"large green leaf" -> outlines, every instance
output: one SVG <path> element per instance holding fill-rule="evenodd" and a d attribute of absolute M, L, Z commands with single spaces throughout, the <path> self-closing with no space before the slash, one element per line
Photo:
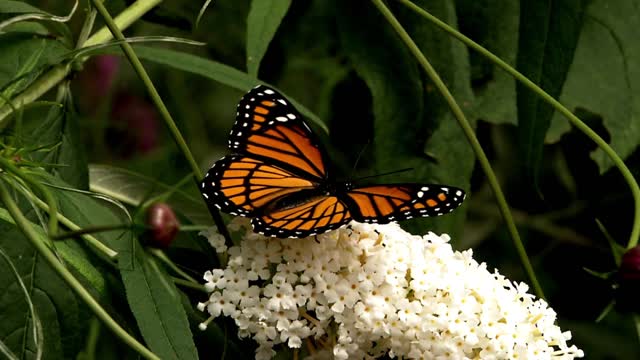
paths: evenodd
<path fill-rule="evenodd" d="M 137 55 L 143 59 L 172 67 L 181 70 L 206 77 L 242 91 L 247 91 L 260 83 L 264 83 L 256 78 L 227 65 L 190 54 L 178 51 L 160 48 L 155 48 L 140 46 L 134 46 Z M 314 122 L 325 131 L 327 131 L 326 125 L 311 111 L 290 97 L 286 96 L 301 113 Z"/>
<path fill-rule="evenodd" d="M 518 42 L 519 12 L 519 1 L 466 0 L 456 1 L 460 30 L 475 41 L 509 64 L 515 66 Z M 475 98 L 473 111 L 477 118 L 496 124 L 507 123 L 516 125 L 517 119 L 515 88 L 516 81 L 513 77 L 476 52 L 469 50 L 469 56 L 472 73 L 472 81 Z"/>
<path fill-rule="evenodd" d="M 61 99 L 62 106 L 53 106 L 46 117 L 40 123 L 31 134 L 27 136 L 30 146 L 50 146 L 53 150 L 46 152 L 38 152 L 33 154 L 33 160 L 49 164 L 55 164 L 51 171 L 67 183 L 78 189 L 88 189 L 88 170 L 87 153 L 84 149 L 85 144 L 80 130 L 79 118 L 76 113 L 73 105 L 70 91 L 66 87 L 62 94 Z"/>
<path fill-rule="evenodd" d="M 26 287 L 36 315 L 42 324 L 43 337 L 40 341 L 44 358 L 58 359 L 74 357 L 78 348 L 82 346 L 86 333 L 84 328 L 88 319 L 85 307 L 38 253 L 15 225 L 6 210 L 0 208 L 0 248 L 11 260 Z M 27 300 L 8 265 L 4 261 L 0 261 L 0 319 L 0 339 L 18 358 L 33 358 L 36 348 Z M 86 275 L 79 280 L 86 280 L 95 287 L 91 290 L 99 294 L 104 292 L 104 281 L 100 273 L 88 262 L 83 249 L 72 243 L 64 242 L 56 242 L 56 250 L 77 274 Z M 40 227 L 34 224 L 30 224 L 35 229 L 40 241 L 45 241 L 46 236 Z"/>
<path fill-rule="evenodd" d="M 599 0 L 591 2 L 586 11 L 587 13 L 575 57 L 570 69 L 560 100 L 572 110 L 580 108 L 601 116 L 605 127 L 611 137 L 610 144 L 623 159 L 629 156 L 640 142 L 640 102 L 637 95 L 640 91 L 640 45 L 638 34 L 640 26 L 640 6 L 636 0 L 624 0 L 613 2 Z M 570 129 L 565 117 L 558 114 L 554 117 L 548 141 L 558 141 L 561 135 Z M 600 150 L 596 150 L 592 156 L 597 163 L 602 173 L 612 166 L 611 160 Z"/>
<path fill-rule="evenodd" d="M 377 170 L 382 172 L 411 166 L 412 171 L 388 177 L 393 180 L 427 183 L 444 183 L 467 188 L 473 164 L 473 157 L 457 124 L 443 105 L 439 94 L 422 90 L 426 87 L 421 78 L 421 73 L 416 62 L 398 37 L 388 25 L 381 26 L 385 21 L 375 8 L 341 2 L 338 18 L 340 36 L 343 48 L 357 72 L 367 85 L 372 95 L 374 132 L 373 141 Z M 401 19 L 422 49 L 442 73 L 461 102 L 469 100 L 471 95 L 468 86 L 468 65 L 464 63 L 465 53 L 464 49 L 438 33 L 422 19 L 406 12 Z M 422 219 L 412 227 L 415 232 L 423 232 L 427 229 L 440 232 L 452 232 L 461 227 L 455 225 L 464 219 L 464 212 L 459 210 L 452 215 L 433 221 Z M 449 2 L 430 2 L 430 9 L 442 18 L 455 21 L 455 11 Z M 429 161 L 425 155 L 425 149 L 437 162 Z M 352 133 L 353 138 L 362 134 Z"/>
<path fill-rule="evenodd" d="M 585 0 L 539 0 L 537 1 L 523 1 L 520 5 L 520 22 L 517 64 L 518 70 L 534 82 L 538 84 L 553 97 L 559 96 L 573 58 L 582 24 Z M 553 108 L 519 82 L 516 87 L 518 120 L 518 143 L 522 153 L 523 164 L 528 176 L 535 181 L 541 162 L 545 136 L 550 126 Z"/>
<path fill-rule="evenodd" d="M 267 50 L 270 43 L 288 10 L 291 4 L 291 0 L 252 0 L 250 9 L 247 20 L 247 71 L 250 76 L 257 78 L 260 63 Z"/>
<path fill-rule="evenodd" d="M 184 308 L 181 303 L 180 296 L 172 280 L 159 264 L 141 248 L 137 240 L 130 236 L 124 238 L 124 243 L 120 251 L 133 250 L 132 264 L 122 261 L 118 262 L 129 305 L 137 321 L 140 331 L 151 350 L 163 359 L 197 359 L 198 357 Z"/>

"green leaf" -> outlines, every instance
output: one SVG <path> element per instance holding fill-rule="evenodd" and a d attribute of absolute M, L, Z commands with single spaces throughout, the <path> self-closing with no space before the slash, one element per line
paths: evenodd
<path fill-rule="evenodd" d="M 59 41 L 43 38 L 37 38 L 30 34 L 22 33 L 7 33 L 5 34 L 0 34 L 0 90 L 5 97 L 9 98 L 25 89 L 52 61 L 68 51 Z M 5 100 L 0 98 L 0 106 L 5 104 Z"/>
<path fill-rule="evenodd" d="M 400 39 L 380 15 L 372 8 L 344 2 L 338 12 L 339 33 L 343 48 L 358 74 L 364 81 L 371 92 L 373 107 L 373 143 L 377 172 L 383 172 L 411 166 L 412 171 L 387 177 L 395 181 L 448 184 L 467 188 L 473 164 L 473 156 L 460 129 L 437 93 L 423 91 L 427 86 L 422 80 L 417 64 Z M 430 59 L 446 79 L 461 102 L 470 99 L 468 65 L 464 61 L 466 54 L 463 48 L 438 32 L 421 18 L 405 12 L 402 22 L 425 54 L 434 54 Z M 414 222 L 411 231 L 423 233 L 427 230 L 451 233 L 460 226 L 453 226 L 464 219 L 464 212 L 459 210 L 452 214 L 434 221 L 420 219 Z M 446 1 L 432 2 L 428 8 L 441 18 L 455 21 L 455 12 L 451 3 Z M 429 161 L 425 155 L 425 149 L 437 162 Z M 354 138 L 361 134 L 352 132 Z"/>
<path fill-rule="evenodd" d="M 509 64 L 515 66 L 518 42 L 519 10 L 519 1 L 504 1 L 499 4 L 491 0 L 463 0 L 456 2 L 456 6 L 461 32 L 475 41 Z M 516 82 L 513 77 L 476 52 L 469 50 L 469 56 L 471 68 L 471 78 L 475 99 L 473 107 L 473 112 L 477 118 L 495 124 L 516 124 L 517 120 L 516 99 L 515 90 Z"/>
<path fill-rule="evenodd" d="M 542 0 L 538 1 L 521 1 L 520 6 L 520 24 L 517 63 L 517 69 L 531 80 L 539 85 L 554 98 L 559 96 L 573 58 L 583 20 L 584 4 L 585 0 Z M 553 114 L 553 108 L 519 82 L 516 87 L 518 120 L 518 142 L 527 176 L 537 183 L 537 175 L 541 162 L 545 136 L 549 128 Z"/>
<path fill-rule="evenodd" d="M 640 45 L 637 34 L 640 24 L 640 8 L 637 1 L 627 0 L 612 2 L 599 0 L 593 2 L 587 7 L 585 20 L 576 52 L 560 100 L 564 104 L 571 110 L 582 109 L 601 116 L 605 127 L 611 138 L 610 145 L 623 159 L 629 156 L 637 147 L 640 141 L 640 103 L 636 95 L 640 93 L 640 67 L 637 60 L 640 56 Z M 554 142 L 570 128 L 565 118 L 558 114 L 554 117 L 548 140 Z M 611 160 L 599 148 L 592 155 L 602 173 L 612 166 Z"/>
<path fill-rule="evenodd" d="M 198 357 L 184 308 L 183 308 L 179 294 L 172 280 L 159 264 L 141 248 L 137 240 L 130 236 L 124 239 L 127 243 L 124 247 L 134 249 L 133 263 L 118 262 L 130 307 L 137 321 L 140 331 L 151 350 L 163 359 L 197 359 Z"/>
<path fill-rule="evenodd" d="M 128 302 L 142 335 L 152 351 L 164 359 L 196 359 L 197 355 L 185 311 L 182 306 L 175 286 L 164 270 L 150 257 L 146 254 L 130 231 L 110 231 L 94 235 L 118 252 L 118 265 L 125 288 Z M 61 213 L 81 226 L 115 224 L 128 221 L 108 203 L 79 193 L 54 189 L 60 202 Z"/>
<path fill-rule="evenodd" d="M 250 76 L 257 78 L 260 63 L 267 50 L 270 43 L 288 10 L 291 4 L 291 0 L 252 0 L 250 9 L 247 20 L 247 42 L 246 46 L 247 60 L 247 69 Z"/>
<path fill-rule="evenodd" d="M 47 116 L 28 138 L 29 145 L 40 146 L 44 145 L 55 146 L 52 151 L 36 153 L 32 155 L 34 161 L 59 165 L 51 169 L 52 173 L 60 177 L 63 181 L 77 189 L 88 189 L 88 167 L 87 154 L 80 129 L 79 118 L 76 113 L 72 101 L 71 94 L 68 88 L 64 88 L 61 100 L 63 107 L 53 106 Z"/>
<path fill-rule="evenodd" d="M 29 4 L 22 1 L 4 0 L 0 2 L 0 14 L 27 13 L 36 12 L 45 13 L 37 8 Z"/>
<path fill-rule="evenodd" d="M 170 190 L 171 186 L 159 182 L 153 179 L 137 173 L 124 169 L 106 165 L 93 164 L 89 166 L 90 180 L 90 187 L 92 191 L 104 194 L 129 205 L 138 206 L 147 198 L 155 196 Z M 212 221 L 205 204 L 200 197 L 195 197 L 182 191 L 177 191 L 169 198 L 168 202 L 175 211 L 183 215 L 195 224 L 207 224 Z"/>
<path fill-rule="evenodd" d="M 22 233 L 13 223 L 12 219 L 5 209 L 0 209 L 0 247 L 11 259 L 26 286 L 43 330 L 42 349 L 45 358 L 73 358 L 76 350 L 84 340 L 87 318 L 84 306 L 75 295 L 39 255 Z M 32 356 L 36 346 L 33 340 L 29 310 L 23 293 L 19 287 L 14 276 L 5 263 L 0 261 L 0 297 L 0 339 L 20 358 Z M 56 249 L 68 262 L 71 268 L 82 274 L 90 274 L 88 278 L 90 283 L 103 288 L 105 283 L 97 270 L 81 255 L 75 249 L 64 242 L 56 242 Z M 45 234 L 39 226 L 32 224 L 41 241 L 45 241 Z"/>
<path fill-rule="evenodd" d="M 44 11 L 38 8 L 23 2 L 15 1 L 5 0 L 0 3 L 0 22 L 9 21 L 0 28 L 0 32 L 7 32 L 18 31 L 40 33 L 43 27 L 47 30 L 47 35 L 52 34 L 58 35 L 65 43 L 69 47 L 73 47 L 73 34 L 65 22 L 70 14 L 65 14 L 61 16 L 57 16 Z M 42 26 L 34 27 L 26 27 L 22 25 L 32 23 Z M 75 9 L 72 4 L 69 10 Z M 21 17 L 19 18 L 10 19 L 15 16 Z M 78 4 L 76 2 L 75 10 Z"/>
<path fill-rule="evenodd" d="M 134 46 L 137 55 L 143 59 L 172 67 L 176 69 L 203 76 L 219 82 L 242 91 L 247 91 L 258 84 L 267 84 L 261 81 L 256 78 L 227 65 L 223 64 L 190 54 L 173 50 L 140 46 Z M 316 123 L 319 127 L 328 132 L 326 125 L 311 111 L 290 97 L 286 96 L 302 114 L 312 121 Z"/>

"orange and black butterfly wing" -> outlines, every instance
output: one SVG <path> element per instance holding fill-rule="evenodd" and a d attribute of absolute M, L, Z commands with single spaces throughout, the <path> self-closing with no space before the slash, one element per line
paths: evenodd
<path fill-rule="evenodd" d="M 315 135 L 304 121 L 302 117 L 289 101 L 276 91 L 264 85 L 258 85 L 243 96 L 238 105 L 236 121 L 229 136 L 229 148 L 234 152 L 260 159 L 267 163 L 281 166 L 290 169 L 295 175 L 319 181 L 327 178 L 327 166 L 325 153 Z"/>
<path fill-rule="evenodd" d="M 222 211 L 235 215 L 240 215 L 250 217 L 258 216 L 264 212 L 280 199 L 303 190 L 316 188 L 317 184 L 307 179 L 302 178 L 279 166 L 246 156 L 234 154 L 226 156 L 216 162 L 207 173 L 201 184 L 201 192 L 207 201 L 211 203 Z"/>
<path fill-rule="evenodd" d="M 352 219 L 346 204 L 336 196 L 323 194 L 318 191 L 318 184 L 294 174 L 282 167 L 247 156 L 235 154 L 227 156 L 217 161 L 207 173 L 201 184 L 201 192 L 205 198 L 221 210 L 231 214 L 252 217 L 252 224 L 256 232 L 269 236 L 288 237 L 304 237 L 321 233 L 338 228 Z"/>
<path fill-rule="evenodd" d="M 461 189 L 453 187 L 433 184 L 387 184 L 353 188 L 341 197 L 348 206 L 354 220 L 362 222 L 385 224 L 394 221 L 406 220 L 417 217 L 430 217 L 444 215 L 461 205 L 465 197 L 465 192 Z"/>
<path fill-rule="evenodd" d="M 351 214 L 345 203 L 336 196 L 330 195 L 308 196 L 301 191 L 300 196 L 292 195 L 282 199 L 282 201 L 263 215 L 253 218 L 251 222 L 255 231 L 268 236 L 301 238 L 323 233 L 338 228 L 352 220 Z"/>

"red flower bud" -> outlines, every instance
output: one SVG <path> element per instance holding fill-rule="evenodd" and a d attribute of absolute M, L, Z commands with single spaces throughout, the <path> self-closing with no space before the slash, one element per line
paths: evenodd
<path fill-rule="evenodd" d="M 165 203 L 157 203 L 150 206 L 147 210 L 147 216 L 146 221 L 149 228 L 147 239 L 148 238 L 150 245 L 161 248 L 167 248 L 175 238 L 180 226 L 179 222 L 175 214 L 169 205 Z"/>
<path fill-rule="evenodd" d="M 616 299 L 617 309 L 623 312 L 633 311 L 636 312 L 640 312 L 640 246 L 636 246 L 625 253 L 622 257 L 619 269 L 617 274 Z"/>
<path fill-rule="evenodd" d="M 621 280 L 631 280 L 636 281 L 640 280 L 640 246 L 636 246 L 625 253 L 622 257 L 619 271 L 619 275 Z"/>

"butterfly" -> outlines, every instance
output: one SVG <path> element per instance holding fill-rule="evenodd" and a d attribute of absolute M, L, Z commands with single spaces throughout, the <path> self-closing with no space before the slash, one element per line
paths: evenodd
<path fill-rule="evenodd" d="M 275 90 L 264 85 L 258 85 L 242 97 L 237 107 L 236 120 L 229 135 L 228 146 L 232 153 L 215 162 L 208 171 L 201 184 L 201 191 L 205 200 L 224 212 L 250 218 L 255 232 L 268 236 L 300 238 L 323 233 L 340 227 L 354 220 L 359 222 L 384 224 L 416 217 L 438 216 L 451 212 L 463 202 L 466 193 L 461 189 L 444 185 L 404 183 L 363 186 L 357 186 L 349 182 L 339 182 L 334 180 L 329 159 L 318 138 L 291 103 Z"/>

